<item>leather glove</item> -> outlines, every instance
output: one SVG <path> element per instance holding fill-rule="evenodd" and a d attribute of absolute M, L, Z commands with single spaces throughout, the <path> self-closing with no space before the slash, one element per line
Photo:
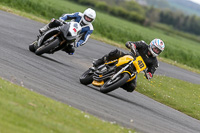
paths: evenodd
<path fill-rule="evenodd" d="M 135 56 L 136 54 L 136 46 L 133 42 L 129 41 L 127 42 L 126 43 L 126 47 L 132 50 L 131 51 Z"/>
<path fill-rule="evenodd" d="M 127 41 L 126 44 L 125 44 L 128 49 L 130 49 L 131 45 L 131 41 Z"/>
<path fill-rule="evenodd" d="M 64 22 L 63 18 L 62 20 L 60 16 L 59 20 L 60 22 Z"/>
<path fill-rule="evenodd" d="M 145 76 L 149 81 L 153 76 L 151 72 L 150 72 L 146 72 L 145 75 Z"/>

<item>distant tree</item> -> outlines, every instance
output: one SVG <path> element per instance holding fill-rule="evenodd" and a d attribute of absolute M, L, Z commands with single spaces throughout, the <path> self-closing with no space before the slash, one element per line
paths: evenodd
<path fill-rule="evenodd" d="M 105 3 L 107 2 L 101 1 L 99 2 L 97 2 L 95 6 L 97 8 L 103 11 L 108 12 L 109 12 L 109 8 L 110 8 L 108 4 Z"/>
<path fill-rule="evenodd" d="M 152 5 L 151 7 L 147 9 L 146 13 L 146 17 L 151 21 L 149 22 L 158 22 L 160 19 L 160 15 L 159 17 L 160 11 L 161 10 L 154 8 Z"/>
<path fill-rule="evenodd" d="M 132 11 L 138 12 L 140 15 L 145 15 L 145 9 L 137 3 L 134 1 L 126 1 L 121 3 L 120 2 L 120 6 L 121 6 L 127 10 L 131 12 Z"/>
<path fill-rule="evenodd" d="M 165 0 L 146 0 L 146 1 L 149 5 L 153 5 L 154 7 L 161 8 L 159 9 L 165 8 L 170 6 L 168 2 Z"/>
<path fill-rule="evenodd" d="M 181 12 L 176 12 L 175 15 L 174 22 L 176 23 L 174 25 L 177 29 L 181 29 L 179 30 L 183 29 L 183 26 L 185 22 L 185 17 L 183 13 Z"/>
<path fill-rule="evenodd" d="M 200 27 L 200 18 L 195 15 L 193 15 L 192 17 L 191 15 L 190 24 L 189 31 L 196 34 L 200 35 L 200 29 L 199 31 Z"/>

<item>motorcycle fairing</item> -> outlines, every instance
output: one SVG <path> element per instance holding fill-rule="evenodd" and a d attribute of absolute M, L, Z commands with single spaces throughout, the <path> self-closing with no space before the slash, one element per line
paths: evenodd
<path fill-rule="evenodd" d="M 124 65 L 125 64 L 129 65 L 127 64 L 129 63 L 133 64 L 135 68 L 135 72 L 131 70 L 130 72 L 130 68 L 128 69 L 123 70 L 121 73 L 128 73 L 130 75 L 130 79 L 126 82 L 129 82 L 136 78 L 137 73 L 138 73 L 146 69 L 146 65 L 144 61 L 141 56 L 139 56 L 135 58 L 133 58 L 133 57 L 129 55 L 125 55 L 125 56 L 119 58 L 117 63 L 116 61 L 118 60 L 111 61 L 104 64 L 108 65 L 111 64 L 116 62 L 116 64 L 115 66 L 121 68 L 119 67 Z M 92 83 L 93 85 L 98 86 L 102 86 L 104 84 L 104 80 L 105 78 L 110 76 L 115 73 L 108 72 L 107 74 L 107 71 L 104 75 L 103 71 L 100 76 L 99 74 L 101 73 L 95 73 L 98 74 L 93 77 L 94 79 Z"/>
<path fill-rule="evenodd" d="M 135 59 L 133 57 L 129 55 L 126 55 L 118 59 L 118 63 L 116 65 L 117 67 L 122 65 L 125 64 L 126 64 L 131 61 Z"/>
<path fill-rule="evenodd" d="M 40 48 L 41 45 L 44 41 L 45 40 L 52 36 L 56 34 L 60 31 L 58 27 L 54 28 L 49 30 L 50 31 L 45 32 L 45 34 L 41 36 L 38 40 L 38 45 Z"/>
<path fill-rule="evenodd" d="M 133 61 L 134 66 L 136 67 L 137 73 L 138 73 L 146 69 L 146 65 L 144 61 L 141 56 L 139 56 L 136 58 L 137 59 Z"/>
<path fill-rule="evenodd" d="M 61 26 L 61 30 L 65 39 L 69 40 L 67 41 L 72 41 L 76 40 L 76 39 L 79 35 L 81 30 L 81 26 L 76 22 L 70 22 L 68 23 L 64 24 L 66 25 Z"/>

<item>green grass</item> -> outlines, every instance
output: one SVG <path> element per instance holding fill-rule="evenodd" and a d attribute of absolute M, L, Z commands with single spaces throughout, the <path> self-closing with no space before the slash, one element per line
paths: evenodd
<path fill-rule="evenodd" d="M 148 43 L 155 38 L 160 38 L 164 41 L 166 45 L 166 49 L 161 55 L 161 57 L 173 60 L 179 63 L 184 64 L 193 68 L 200 69 L 200 44 L 196 41 L 199 39 L 188 39 L 179 35 L 180 34 L 174 34 L 177 32 L 170 32 L 170 30 L 162 30 L 154 28 L 140 26 L 140 25 L 129 22 L 97 11 L 97 17 L 94 23 L 94 35 L 102 38 L 106 38 L 106 40 L 111 40 L 120 45 L 124 45 L 126 41 L 130 40 L 135 41 L 144 40 Z M 56 0 L 58 1 L 50 0 L 14 0 L 16 1 L 10 0 L 1 0 L 0 3 L 1 5 L 5 5 L 25 12 L 29 12 L 30 14 L 35 15 L 44 19 L 51 19 L 52 17 L 57 18 L 64 13 L 69 13 L 78 11 L 82 12 L 88 7 L 75 4 L 66 0 Z"/>
<path fill-rule="evenodd" d="M 4 80 L 0 79 L 0 132 L 3 133 L 62 133 L 122 133 L 135 132 L 132 130 L 121 127 L 116 124 L 112 124 L 108 122 L 106 122 L 84 112 L 78 110 L 72 107 L 43 96 L 29 90 L 13 84 Z"/>
<path fill-rule="evenodd" d="M 190 116 L 199 120 L 200 120 L 200 85 L 194 84 L 180 80 L 163 76 L 159 76 L 155 75 L 153 79 L 151 81 L 147 81 L 141 73 L 138 77 L 138 85 L 136 91 L 137 91 L 151 98 L 182 112 Z"/>

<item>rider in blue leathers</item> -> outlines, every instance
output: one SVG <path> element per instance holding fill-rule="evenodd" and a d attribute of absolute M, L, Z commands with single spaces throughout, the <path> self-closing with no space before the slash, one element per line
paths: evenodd
<path fill-rule="evenodd" d="M 84 45 L 87 41 L 89 37 L 92 33 L 94 29 L 92 23 L 95 19 L 96 17 L 96 13 L 93 9 L 89 8 L 82 12 L 84 13 L 78 12 L 70 14 L 65 14 L 60 17 L 59 20 L 53 19 L 52 18 L 51 22 L 40 29 L 39 30 L 40 33 L 42 34 L 52 28 L 59 26 L 61 26 L 63 21 L 69 20 L 74 21 L 80 23 L 80 24 L 82 28 L 81 33 L 81 37 L 79 41 L 75 44 L 73 45 L 69 45 L 65 48 L 62 50 L 64 51 L 71 55 L 75 52 L 75 51 L 74 47 L 78 47 Z"/>

